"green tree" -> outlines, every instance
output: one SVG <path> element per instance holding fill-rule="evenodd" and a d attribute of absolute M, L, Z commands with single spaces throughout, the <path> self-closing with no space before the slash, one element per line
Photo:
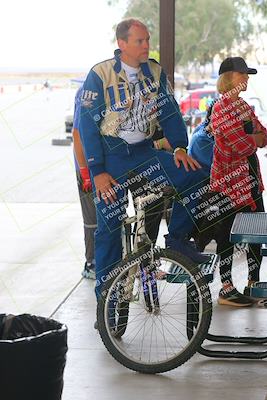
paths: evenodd
<path fill-rule="evenodd" d="M 261 14 L 261 15 L 266 17 L 267 15 L 267 1 L 265 0 L 252 0 L 254 1 L 250 2 L 252 7 L 256 10 L 256 12 Z"/>
<path fill-rule="evenodd" d="M 186 2 L 176 0 L 176 17 L 175 21 L 176 39 L 176 61 L 181 65 L 186 65 L 190 62 L 196 64 L 204 65 L 212 61 L 215 55 L 221 52 L 228 53 L 230 50 L 235 38 L 235 9 L 231 0 L 221 0 L 217 1 L 211 0 L 190 0 Z"/>
<path fill-rule="evenodd" d="M 253 25 L 253 30 L 246 35 L 245 33 L 243 36 L 244 41 L 251 47 L 251 53 L 256 59 L 259 64 L 260 64 L 266 60 L 262 59 L 263 54 L 266 54 L 266 35 L 262 34 L 267 32 L 267 0 L 235 0 L 235 5 L 240 9 L 242 13 L 250 16 L 251 22 Z M 241 53 L 242 56 L 242 50 Z"/>
<path fill-rule="evenodd" d="M 244 8 L 239 6 L 242 0 L 231 1 L 233 0 L 176 0 L 175 5 L 175 38 L 176 42 L 175 57 L 176 62 L 183 66 L 194 65 L 204 65 L 212 61 L 215 55 L 219 54 L 223 57 L 231 53 L 231 48 L 236 44 L 244 43 L 244 39 L 253 31 L 253 26 Z M 127 0 L 127 10 L 124 17 L 134 17 L 139 18 L 145 22 L 149 29 L 151 36 L 151 50 L 159 50 L 159 0 Z M 248 41 L 242 48 L 243 56 L 250 50 L 250 45 Z M 119 0 L 109 0 L 109 4 L 114 5 Z"/>
<path fill-rule="evenodd" d="M 159 0 L 124 0 L 127 1 L 127 10 L 124 15 L 124 18 L 134 17 L 139 19 L 145 23 L 149 30 L 151 36 L 150 43 L 152 51 L 159 51 Z M 109 3 L 113 4 L 119 2 L 119 0 L 109 0 Z"/>

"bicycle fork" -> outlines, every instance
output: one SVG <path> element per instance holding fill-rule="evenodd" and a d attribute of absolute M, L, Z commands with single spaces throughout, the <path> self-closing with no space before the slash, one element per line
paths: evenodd
<path fill-rule="evenodd" d="M 141 275 L 141 279 L 144 297 L 146 307 L 147 311 L 151 313 L 158 314 L 160 310 L 158 291 L 157 285 L 156 274 L 153 270 L 149 273 L 148 273 L 145 267 L 143 261 L 140 266 Z"/>

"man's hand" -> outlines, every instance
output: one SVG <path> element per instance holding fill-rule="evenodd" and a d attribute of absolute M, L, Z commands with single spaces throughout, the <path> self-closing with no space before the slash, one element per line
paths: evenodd
<path fill-rule="evenodd" d="M 102 198 L 108 206 L 109 202 L 113 203 L 117 198 L 116 194 L 112 187 L 112 185 L 118 185 L 118 184 L 109 173 L 104 172 L 94 177 L 94 181 L 96 189 L 96 194 L 99 200 Z"/>
<path fill-rule="evenodd" d="M 195 171 L 196 170 L 202 168 L 200 164 L 194 159 L 187 154 L 187 153 L 182 150 L 176 150 L 174 154 L 174 160 L 177 167 L 178 168 L 180 168 L 181 162 L 183 163 L 184 167 L 187 172 L 191 169 L 190 168 Z"/>
<path fill-rule="evenodd" d="M 90 177 L 90 175 L 89 171 L 87 167 L 81 167 L 80 170 L 80 174 L 82 181 L 82 190 L 85 192 L 92 191 L 92 185 Z"/>

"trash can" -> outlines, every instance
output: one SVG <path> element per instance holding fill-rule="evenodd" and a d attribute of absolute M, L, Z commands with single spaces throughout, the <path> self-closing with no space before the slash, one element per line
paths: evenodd
<path fill-rule="evenodd" d="M 63 385 L 63 374 L 66 361 L 67 345 L 67 327 L 64 325 L 54 320 L 29 314 L 15 315 L 0 314 L 0 396 L 1 400 L 61 400 Z"/>

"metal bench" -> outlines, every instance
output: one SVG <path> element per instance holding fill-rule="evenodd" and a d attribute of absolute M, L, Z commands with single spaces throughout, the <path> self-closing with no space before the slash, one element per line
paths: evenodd
<path fill-rule="evenodd" d="M 267 244 L 267 213 L 262 212 L 254 213 L 240 213 L 236 215 L 234 222 L 232 226 L 230 237 L 230 241 L 234 243 L 239 243 L 241 242 L 246 243 L 250 243 Z"/>
<path fill-rule="evenodd" d="M 266 256 L 267 255 L 266 251 L 267 235 L 267 213 L 240 213 L 236 215 L 231 231 L 230 241 L 234 243 L 256 243 L 263 244 L 262 249 Z M 249 359 L 262 359 L 267 358 L 267 351 L 256 352 L 250 351 L 214 351 L 201 347 L 198 352 L 206 356 L 218 358 L 235 358 L 240 359 L 244 358 Z M 241 337 L 223 336 L 208 334 L 206 339 L 214 342 L 223 343 L 236 343 L 254 345 L 267 345 L 267 337 Z"/>
<path fill-rule="evenodd" d="M 256 243 L 263 244 L 262 249 L 262 254 L 267 256 L 267 213 L 238 213 L 235 219 L 231 230 L 230 239 L 233 243 Z M 224 351 L 210 350 L 202 346 L 198 350 L 199 353 L 205 356 L 216 358 L 252 359 L 262 359 L 267 358 L 267 351 L 256 352 L 254 351 Z M 253 345 L 267 345 L 267 337 L 239 337 L 220 335 L 214 335 L 207 332 L 206 340 L 213 342 L 222 344 L 223 343 L 227 344 L 231 343 Z M 212 282 L 214 278 L 214 273 L 219 260 L 219 256 L 213 254 L 209 263 L 199 265 L 199 268 L 205 277 L 208 283 Z M 181 267 L 175 266 L 168 273 L 166 278 L 169 283 L 188 283 L 188 276 Z M 195 306 L 191 301 L 188 307 L 190 318 L 194 315 Z M 194 329 L 194 322 L 192 322 L 189 328 Z"/>
<path fill-rule="evenodd" d="M 263 244 L 261 248 L 261 252 L 262 256 L 267 256 L 267 244 Z"/>

